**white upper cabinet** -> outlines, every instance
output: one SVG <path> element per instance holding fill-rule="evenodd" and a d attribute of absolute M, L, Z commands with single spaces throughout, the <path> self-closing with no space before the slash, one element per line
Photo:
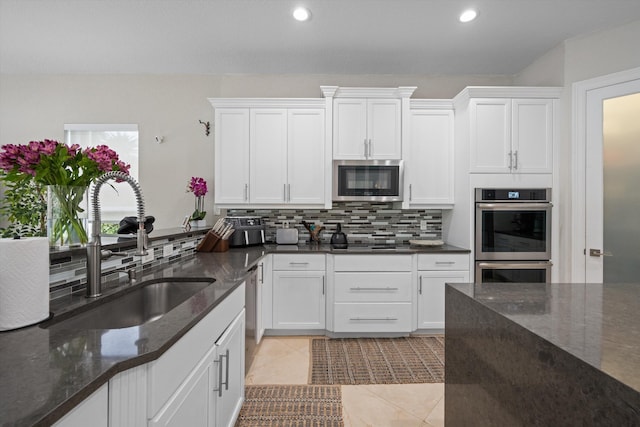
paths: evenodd
<path fill-rule="evenodd" d="M 250 153 L 249 157 L 250 171 L 249 201 L 253 204 L 277 204 L 286 202 L 287 164 L 287 109 L 270 108 L 250 109 Z"/>
<path fill-rule="evenodd" d="M 402 116 L 408 111 L 408 100 L 416 87 L 380 88 L 354 88 L 330 86 L 322 86 L 323 95 L 328 99 L 332 100 L 333 112 L 332 118 L 333 158 L 341 160 L 361 160 L 366 159 L 389 160 L 402 160 L 403 132 Z"/>
<path fill-rule="evenodd" d="M 553 143 L 553 99 L 529 98 L 471 98 L 469 109 L 470 125 L 470 173 L 552 173 Z"/>
<path fill-rule="evenodd" d="M 334 125 L 333 129 L 334 147 L 334 159 L 401 159 L 401 104 L 399 99 L 369 99 L 335 98 L 334 103 Z"/>
<path fill-rule="evenodd" d="M 214 192 L 216 204 L 230 204 L 234 205 L 248 203 L 249 175 L 249 108 L 216 108 L 214 132 L 215 138 L 215 175 Z"/>
<path fill-rule="evenodd" d="M 210 99 L 215 111 L 215 204 L 221 207 L 247 207 L 253 205 L 275 207 L 317 207 L 326 205 L 327 171 L 331 161 L 326 146 L 325 100 L 320 99 L 307 100 L 265 99 Z"/>
<path fill-rule="evenodd" d="M 403 207 L 407 208 L 427 206 L 451 207 L 454 202 L 453 140 L 454 124 L 454 115 L 451 103 L 448 108 L 435 106 L 427 100 L 412 100 L 408 126 L 409 130 L 407 152 L 404 157 L 405 177 L 405 195 Z"/>
<path fill-rule="evenodd" d="M 514 155 L 512 170 L 522 173 L 552 173 L 553 147 L 553 99 L 515 99 L 511 101 L 512 107 L 512 147 Z"/>
<path fill-rule="evenodd" d="M 324 185 L 325 171 L 328 167 L 325 155 L 325 109 L 288 109 L 288 136 L 287 203 L 299 205 L 320 205 L 325 202 Z"/>

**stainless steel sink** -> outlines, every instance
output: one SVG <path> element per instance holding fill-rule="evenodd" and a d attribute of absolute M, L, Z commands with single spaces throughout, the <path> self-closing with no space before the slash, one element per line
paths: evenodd
<path fill-rule="evenodd" d="M 159 319 L 164 315 L 201 290 L 213 283 L 215 279 L 207 278 L 190 278 L 186 279 L 156 280 L 147 282 L 129 291 L 117 295 L 112 298 L 107 297 L 103 303 L 98 302 L 95 307 L 66 319 L 57 321 L 54 317 L 52 322 L 43 326 L 49 328 L 53 327 L 63 329 L 116 329 L 142 325 Z"/>

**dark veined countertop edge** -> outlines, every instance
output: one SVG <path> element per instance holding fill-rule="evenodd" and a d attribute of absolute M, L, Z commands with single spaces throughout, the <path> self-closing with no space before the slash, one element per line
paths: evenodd
<path fill-rule="evenodd" d="M 232 248 L 229 252 L 215 253 L 198 253 L 191 257 L 156 267 L 145 272 L 145 276 L 156 274 L 161 275 L 170 265 L 175 271 L 183 272 L 191 270 L 194 278 L 204 277 L 197 268 L 181 267 L 192 262 L 212 263 L 219 267 L 211 277 L 217 280 L 211 285 L 223 285 L 228 287 L 226 291 L 218 296 L 215 301 L 191 318 L 153 350 L 135 356 L 124 358 L 101 372 L 61 401 L 50 406 L 45 413 L 36 415 L 30 418 L 26 416 L 17 419 L 3 420 L 0 416 L 0 424 L 5 425 L 49 425 L 59 420 L 117 374 L 157 359 L 163 354 L 208 314 L 243 282 L 247 275 L 247 270 L 268 254 L 287 253 L 362 254 L 401 254 L 424 253 L 469 253 L 469 250 L 448 245 L 429 247 L 414 247 L 402 246 L 400 251 L 371 250 L 370 245 L 352 245 L 347 249 L 333 250 L 329 244 L 282 245 L 266 244 L 262 246 L 256 246 L 244 248 Z M 157 234 L 148 237 L 151 241 L 167 238 L 171 240 L 184 236 L 205 234 L 210 227 L 186 231 L 180 228 L 163 230 L 158 230 Z M 87 305 L 101 301 L 95 301 L 68 307 L 59 304 L 55 310 L 58 315 L 72 316 L 75 312 L 85 310 Z M 84 254 L 87 248 L 82 247 L 50 252 L 50 259 L 63 258 L 75 254 Z M 128 239 L 120 242 L 110 243 L 106 237 L 103 241 L 105 249 L 122 249 L 135 247 L 135 239 Z M 0 344 L 4 338 L 16 333 L 28 334 L 30 330 L 40 329 L 39 324 L 13 331 L 0 332 Z M 111 285 L 110 293 L 118 292 L 124 287 Z M 251 262 L 246 263 L 250 253 Z M 141 283 L 148 281 L 142 277 Z M 237 259 L 233 262 L 234 254 Z M 24 383 L 19 384 L 24 387 Z"/>

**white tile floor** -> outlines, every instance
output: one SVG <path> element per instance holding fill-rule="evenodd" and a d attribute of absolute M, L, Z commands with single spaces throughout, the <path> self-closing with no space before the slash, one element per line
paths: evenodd
<path fill-rule="evenodd" d="M 444 426 L 444 383 L 433 384 L 355 385 L 341 385 L 345 427 L 383 426 L 388 427 L 437 427 Z M 246 384 L 308 384 L 310 356 L 310 337 L 264 337 L 251 369 L 246 377 Z"/>

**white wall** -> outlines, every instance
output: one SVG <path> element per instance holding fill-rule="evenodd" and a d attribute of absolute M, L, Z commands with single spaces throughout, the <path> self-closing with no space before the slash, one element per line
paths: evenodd
<path fill-rule="evenodd" d="M 556 183 L 554 190 L 559 198 L 558 208 L 560 212 L 560 228 L 558 236 L 560 240 L 560 281 L 570 281 L 570 264 L 572 251 L 583 251 L 580 245 L 572 245 L 571 224 L 574 209 L 571 205 L 572 170 L 571 165 L 572 154 L 571 150 L 572 130 L 572 85 L 577 82 L 604 75 L 640 67 L 640 20 L 619 27 L 566 40 L 563 44 L 544 55 L 514 78 L 514 85 L 525 85 L 539 83 L 563 86 L 564 90 L 560 103 L 559 139 L 554 162 L 556 170 Z"/>
<path fill-rule="evenodd" d="M 179 227 L 184 216 L 193 210 L 193 194 L 184 192 L 191 175 L 204 177 L 212 190 L 214 173 L 213 126 L 209 137 L 204 136 L 204 128 L 197 120 L 213 121 L 213 110 L 206 98 L 211 97 L 321 97 L 319 85 L 364 86 L 418 86 L 413 98 L 451 98 L 468 85 L 511 85 L 511 76 L 404 76 L 382 75 L 64 75 L 0 75 L 0 145 L 10 143 L 24 143 L 45 138 L 63 140 L 63 124 L 68 123 L 133 123 L 139 125 L 140 149 L 140 182 L 145 197 L 147 214 L 156 216 L 156 228 Z M 213 220 L 213 194 L 206 196 L 207 221 L 211 224 Z M 156 135 L 165 137 L 163 144 L 157 145 L 153 139 Z"/>
<path fill-rule="evenodd" d="M 134 123 L 139 125 L 140 179 L 146 203 L 146 213 L 155 216 L 157 229 L 178 226 L 185 215 L 193 211 L 193 194 L 184 192 L 191 176 L 201 176 L 211 183 L 213 179 L 213 134 L 205 138 L 203 126 L 197 120 L 210 120 L 213 111 L 204 94 L 217 92 L 219 79 L 197 76 L 46 76 L 28 75 L 24 76 L 2 75 L 1 79 L 0 122 L 0 143 L 22 143 L 47 138 L 63 141 L 65 123 Z M 155 135 L 165 136 L 165 142 L 159 146 L 154 140 Z M 135 205 L 130 213 L 135 215 Z"/>

